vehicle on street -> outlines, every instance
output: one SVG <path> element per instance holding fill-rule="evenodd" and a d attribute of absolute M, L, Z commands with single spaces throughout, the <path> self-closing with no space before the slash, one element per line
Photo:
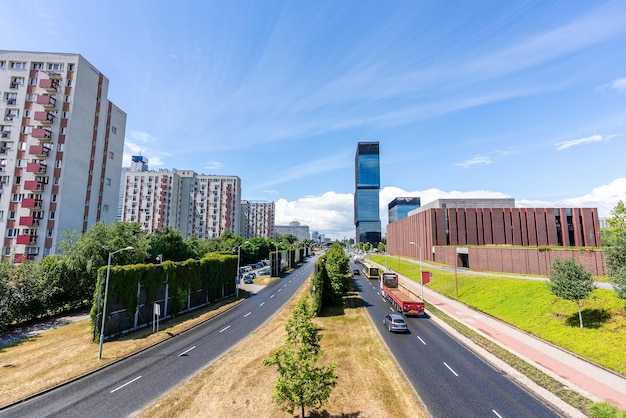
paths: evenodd
<path fill-rule="evenodd" d="M 412 315 L 416 316 L 420 314 L 424 315 L 424 301 L 413 298 L 406 293 L 406 288 L 404 292 L 399 288 L 397 274 L 393 272 L 383 272 L 380 282 L 381 294 L 384 301 L 389 300 L 396 311 L 406 316 Z"/>
<path fill-rule="evenodd" d="M 358 269 L 354 269 L 353 271 L 353 275 L 360 275 L 360 270 Z"/>
<path fill-rule="evenodd" d="M 408 328 L 406 323 L 402 315 L 398 314 L 387 314 L 383 320 L 383 324 L 387 327 L 390 332 L 408 332 Z"/>
<path fill-rule="evenodd" d="M 249 273 L 244 276 L 243 280 L 245 284 L 252 284 L 254 280 L 255 277 L 253 273 Z"/>

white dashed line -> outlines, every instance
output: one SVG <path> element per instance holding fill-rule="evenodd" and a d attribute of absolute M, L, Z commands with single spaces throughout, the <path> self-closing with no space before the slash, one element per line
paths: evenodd
<path fill-rule="evenodd" d="M 134 379 L 116 388 L 109 393 L 113 393 L 122 388 L 128 385 L 141 378 L 143 376 L 139 376 Z"/>
<path fill-rule="evenodd" d="M 457 378 L 458 376 L 458 374 L 448 365 L 446 364 L 448 363 L 444 362 L 443 363 Z"/>
<path fill-rule="evenodd" d="M 221 330 L 219 332 L 221 333 L 225 331 L 232 326 L 229 325 L 227 326 Z"/>
<path fill-rule="evenodd" d="M 186 350 L 178 355 L 180 357 L 185 355 L 189 352 L 195 348 L 197 347 L 195 346 L 192 347 Z"/>

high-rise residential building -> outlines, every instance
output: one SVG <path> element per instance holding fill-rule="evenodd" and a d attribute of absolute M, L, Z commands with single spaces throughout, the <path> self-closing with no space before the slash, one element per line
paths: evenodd
<path fill-rule="evenodd" d="M 107 98 L 109 80 L 80 54 L 28 52 L 0 50 L 0 232 L 3 238 L 2 256 L 15 262 L 35 260 L 56 252 L 56 244 L 62 240 L 64 231 L 83 233 L 99 221 L 110 223 L 115 222 L 127 115 Z"/>
<path fill-rule="evenodd" d="M 275 202 L 241 200 L 241 235 L 246 238 L 262 237 L 267 238 L 271 238 L 275 223 Z"/>
<path fill-rule="evenodd" d="M 170 227 L 180 231 L 185 239 L 194 233 L 201 239 L 208 239 L 218 237 L 227 230 L 240 235 L 240 216 L 241 184 L 240 177 L 196 174 L 193 170 L 175 170 L 141 171 L 127 170 L 123 183 L 124 187 L 122 220 L 126 222 L 138 222 L 148 234 L 165 227 Z M 140 166 L 142 170 L 147 167 Z"/>
<path fill-rule="evenodd" d="M 388 204 L 388 223 L 392 223 L 407 217 L 410 211 L 420 208 L 421 201 L 420 197 L 397 197 Z"/>
<path fill-rule="evenodd" d="M 299 240 L 310 240 L 309 226 L 304 225 L 300 225 L 300 222 L 296 221 L 292 221 L 287 225 L 276 225 L 273 231 L 281 235 L 291 235 L 295 236 Z"/>
<path fill-rule="evenodd" d="M 369 243 L 376 247 L 381 242 L 381 227 L 379 203 L 380 177 L 379 142 L 359 142 L 357 148 L 355 160 L 355 182 L 354 205 L 354 220 L 356 228 L 356 233 L 355 242 L 360 243 Z"/>

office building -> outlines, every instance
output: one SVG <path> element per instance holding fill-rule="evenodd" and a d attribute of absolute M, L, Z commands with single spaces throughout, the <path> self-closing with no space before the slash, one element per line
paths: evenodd
<path fill-rule="evenodd" d="M 3 236 L 2 257 L 18 263 L 38 259 L 55 252 L 64 231 L 84 233 L 97 222 L 113 223 L 116 218 L 126 121 L 126 114 L 108 99 L 109 80 L 80 54 L 26 52 L 0 50 L 0 232 Z"/>
<path fill-rule="evenodd" d="M 299 241 L 306 240 L 310 240 L 309 226 L 304 225 L 300 225 L 300 222 L 296 221 L 292 221 L 287 225 L 276 225 L 274 228 L 274 232 L 284 236 L 289 234 L 295 236 Z"/>
<path fill-rule="evenodd" d="M 180 231 L 185 239 L 195 233 L 199 239 L 209 239 L 218 237 L 227 230 L 240 235 L 240 218 L 241 182 L 238 176 L 225 176 L 197 174 L 191 170 L 175 170 L 141 171 L 127 171 L 125 175 L 122 220 L 126 222 L 138 222 L 146 232 L 151 233 L 158 229 L 169 227 Z M 136 168 L 146 168 L 142 165 Z"/>
<path fill-rule="evenodd" d="M 355 159 L 355 182 L 354 205 L 354 221 L 356 229 L 356 234 L 355 241 L 358 243 L 370 243 L 375 247 L 381 242 L 381 227 L 379 203 L 380 177 L 379 142 L 359 142 L 357 148 Z"/>
<path fill-rule="evenodd" d="M 246 238 L 262 237 L 270 239 L 274 230 L 275 220 L 275 207 L 274 202 L 252 201 L 243 200 L 241 203 L 241 213 L 242 217 L 241 224 L 241 235 Z"/>
<path fill-rule="evenodd" d="M 420 207 L 420 197 L 397 197 L 388 204 L 388 223 L 392 223 L 405 218 L 408 216 L 409 212 Z"/>

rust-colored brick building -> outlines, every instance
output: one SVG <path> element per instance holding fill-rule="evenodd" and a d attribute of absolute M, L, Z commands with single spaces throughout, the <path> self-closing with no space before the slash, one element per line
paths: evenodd
<path fill-rule="evenodd" d="M 604 275 L 603 253 L 596 248 L 601 246 L 598 214 L 596 208 L 526 208 L 502 207 L 507 205 L 511 206 L 512 199 L 478 199 L 452 200 L 437 201 L 411 212 L 408 217 L 387 225 L 387 249 L 390 254 L 414 257 L 477 270 L 506 271 L 521 273 L 546 275 L 554 258 L 566 255 L 562 252 L 549 250 L 544 247 L 568 247 L 567 256 L 574 256 L 595 274 Z M 571 247 L 589 247 L 588 251 L 571 251 Z M 480 201 L 483 206 L 493 203 L 492 207 L 482 207 Z"/>

